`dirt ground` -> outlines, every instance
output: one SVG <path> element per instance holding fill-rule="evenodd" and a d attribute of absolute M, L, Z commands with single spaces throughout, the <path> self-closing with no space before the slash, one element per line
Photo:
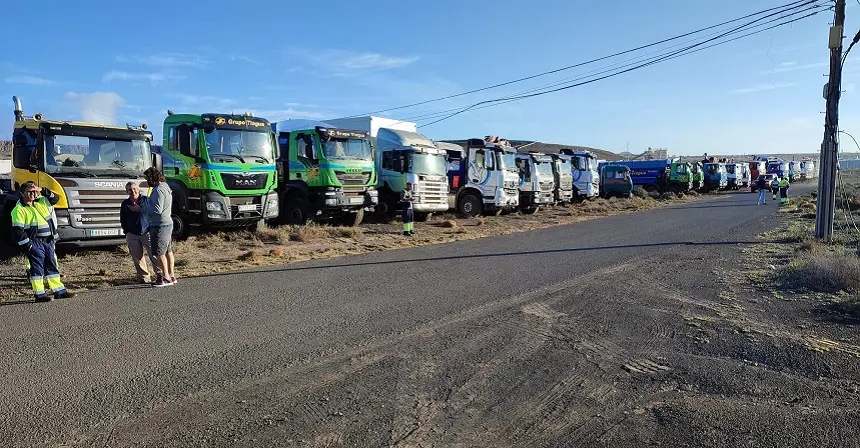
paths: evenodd
<path fill-rule="evenodd" d="M 642 210 L 676 202 L 695 200 L 698 194 L 676 196 L 667 195 L 657 198 L 647 197 L 586 201 L 574 205 L 543 208 L 534 215 L 512 214 L 495 217 L 480 217 L 473 219 L 461 219 L 452 214 L 435 215 L 429 222 L 415 224 L 416 235 L 408 238 L 402 235 L 399 220 L 389 224 L 366 223 L 356 228 L 327 226 L 314 224 L 298 227 L 287 226 L 255 232 L 237 231 L 192 236 L 188 240 L 175 243 L 177 273 L 180 278 L 223 272 L 244 268 L 266 266 L 315 259 L 447 242 L 520 232 Z M 59 261 L 64 282 L 72 291 L 85 291 L 135 283 L 134 269 L 125 246 L 91 249 L 59 254 Z M 0 263 L 0 301 L 28 299 L 31 294 L 24 273 L 22 256 L 5 263 Z"/>

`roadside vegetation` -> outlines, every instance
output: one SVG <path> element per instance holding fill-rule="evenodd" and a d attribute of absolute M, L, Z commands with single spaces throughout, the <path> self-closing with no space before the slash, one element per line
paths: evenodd
<path fill-rule="evenodd" d="M 598 199 L 565 206 L 543 208 L 534 215 L 512 214 L 495 217 L 460 218 L 452 214 L 437 215 L 427 222 L 415 224 L 416 236 L 403 237 L 399 220 L 389 224 L 366 223 L 359 227 L 341 227 L 315 224 L 269 228 L 254 232 L 234 231 L 195 235 L 185 241 L 175 242 L 177 274 L 181 277 L 190 277 L 294 262 L 441 243 L 521 232 L 643 210 L 670 203 L 692 200 L 693 195 L 652 195 L 642 192 L 629 199 Z M 126 246 L 112 248 L 83 250 L 60 255 L 59 261 L 65 284 L 75 291 L 81 291 L 136 284 L 134 273 Z M 24 277 L 23 258 L 18 257 L 0 266 L 0 301 L 30 299 L 29 287 Z"/>

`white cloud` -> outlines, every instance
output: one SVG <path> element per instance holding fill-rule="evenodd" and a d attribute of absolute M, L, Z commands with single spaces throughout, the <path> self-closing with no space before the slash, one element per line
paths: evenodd
<path fill-rule="evenodd" d="M 293 49 L 287 52 L 287 56 L 295 63 L 309 62 L 318 69 L 339 76 L 351 76 L 364 73 L 388 70 L 406 67 L 421 59 L 417 56 L 392 56 L 371 52 L 354 52 L 342 50 L 320 50 L 314 51 Z M 290 69 L 296 70 L 295 66 Z"/>
<path fill-rule="evenodd" d="M 237 62 L 242 62 L 249 63 L 255 65 L 261 65 L 261 63 L 255 59 L 252 58 L 247 56 L 241 55 L 232 55 L 228 58 L 232 61 Z"/>
<path fill-rule="evenodd" d="M 117 70 L 111 70 L 105 74 L 102 78 L 104 82 L 118 81 L 141 82 L 148 82 L 153 85 L 156 85 L 167 81 L 184 79 L 184 76 L 164 72 L 146 73 L 134 73 Z"/>
<path fill-rule="evenodd" d="M 783 62 L 779 65 L 783 67 L 793 66 L 797 64 L 797 62 L 795 61 L 791 61 L 789 62 Z"/>
<path fill-rule="evenodd" d="M 31 76 L 12 76 L 4 79 L 4 82 L 11 84 L 19 84 L 42 85 L 46 85 L 53 84 L 54 81 L 39 77 Z"/>
<path fill-rule="evenodd" d="M 121 62 L 171 68 L 180 67 L 201 67 L 209 64 L 209 61 L 198 56 L 175 53 L 163 53 L 143 56 L 139 55 L 134 55 L 118 56 L 116 59 Z"/>
<path fill-rule="evenodd" d="M 761 83 L 754 86 L 743 88 L 736 89 L 729 92 L 731 94 L 746 94 L 787 88 L 798 85 L 798 82 L 783 82 L 781 83 Z"/>
<path fill-rule="evenodd" d="M 778 68 L 774 68 L 770 70 L 765 70 L 758 73 L 765 75 L 775 73 L 780 73 L 791 72 L 801 70 L 820 68 L 827 67 L 829 64 L 825 62 L 819 63 L 814 63 L 798 65 L 796 62 L 784 63 Z"/>
<path fill-rule="evenodd" d="M 107 124 L 116 124 L 119 109 L 125 104 L 125 100 L 118 94 L 114 92 L 105 92 L 83 93 L 69 92 L 65 94 L 65 98 L 79 107 L 81 117 L 84 121 Z"/>

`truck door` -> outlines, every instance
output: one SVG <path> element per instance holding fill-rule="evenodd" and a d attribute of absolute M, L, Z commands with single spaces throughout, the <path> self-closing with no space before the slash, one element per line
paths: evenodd
<path fill-rule="evenodd" d="M 491 152 L 481 148 L 469 148 L 469 159 L 468 176 L 471 183 L 482 185 L 488 181 L 490 168 L 493 161 Z"/>

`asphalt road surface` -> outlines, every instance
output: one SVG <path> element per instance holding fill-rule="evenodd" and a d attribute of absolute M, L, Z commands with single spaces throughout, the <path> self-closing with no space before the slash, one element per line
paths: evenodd
<path fill-rule="evenodd" d="M 74 300 L 0 307 L 2 391 L 0 397 L 0 438 L 3 446 L 693 446 L 856 446 L 860 416 L 845 383 L 856 380 L 849 371 L 839 384 L 821 380 L 854 361 L 827 361 L 817 352 L 772 341 L 754 341 L 726 331 L 705 344 L 685 315 L 720 313 L 720 270 L 738 265 L 742 246 L 757 244 L 756 235 L 778 223 L 777 205 L 757 206 L 751 193 L 735 193 L 641 212 L 526 233 L 290 265 L 257 271 L 181 279 L 177 286 L 155 289 L 115 289 L 84 294 Z M 813 185 L 796 185 L 793 194 L 812 189 Z"/>

